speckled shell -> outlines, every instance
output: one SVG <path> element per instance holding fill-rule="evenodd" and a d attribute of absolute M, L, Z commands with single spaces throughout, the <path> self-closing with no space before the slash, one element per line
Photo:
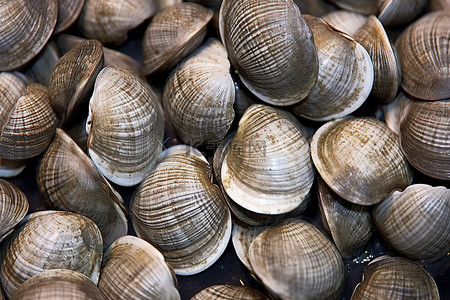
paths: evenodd
<path fill-rule="evenodd" d="M 114 183 L 125 186 L 131 186 L 140 183 L 154 167 L 157 157 L 161 153 L 164 128 L 162 111 L 156 95 L 148 84 L 129 71 L 112 66 L 108 66 L 101 71 L 96 80 L 93 94 L 90 100 L 87 124 L 88 140 L 88 149 L 89 155 L 101 173 Z"/>
<path fill-rule="evenodd" d="M 318 64 L 313 35 L 296 4 L 291 0 L 283 0 L 279 1 L 267 0 L 248 1 L 244 0 L 223 0 L 219 14 L 219 23 L 220 35 L 232 63 L 246 87 L 254 94 L 265 102 L 275 105 L 289 105 L 297 103 L 306 97 L 313 87 L 316 81 L 318 72 Z"/>
<path fill-rule="evenodd" d="M 271 227 L 260 233 L 253 241 L 249 250 L 249 260 L 254 272 L 270 292 L 281 299 L 339 299 L 344 289 L 344 265 L 341 256 L 333 244 L 319 229 L 303 220 L 293 220 Z"/>
<path fill-rule="evenodd" d="M 36 83 L 32 83 L 26 87 L 26 93 L 15 99 L 8 97 L 0 99 L 3 103 L 6 102 L 5 110 L 0 109 L 0 156 L 5 159 L 16 160 L 27 159 L 38 155 L 45 151 L 54 136 L 57 124 L 57 118 L 50 104 L 50 95 L 48 89 L 44 86 Z M 20 93 L 23 93 L 23 82 L 20 85 Z"/>
<path fill-rule="evenodd" d="M 257 290 L 249 287 L 233 285 L 224 284 L 222 285 L 216 285 L 208 287 L 202 290 L 192 297 L 190 300 L 233 300 L 237 299 L 244 300 L 269 300 L 269 298 Z"/>
<path fill-rule="evenodd" d="M 124 213 L 125 205 L 121 197 L 98 171 L 93 163 L 88 157 L 64 131 L 57 129 L 55 138 L 45 153 L 39 164 L 37 179 L 37 183 L 41 196 L 49 207 L 53 209 L 70 211 L 88 217 L 96 223 L 102 234 L 104 250 L 106 249 L 119 237 L 127 234 L 128 227 L 126 217 Z"/>
<path fill-rule="evenodd" d="M 421 172 L 431 177 L 446 180 L 450 180 L 450 159 L 449 155 L 450 149 L 450 98 L 449 100 L 433 101 L 410 101 L 407 109 L 403 114 L 400 124 L 400 141 L 403 152 L 410 163 Z"/>
<path fill-rule="evenodd" d="M 13 184 L 5 180 L 0 179 L 0 242 L 9 234 L 20 221 L 24 218 L 28 211 L 29 205 L 26 195 L 17 187 Z"/>
<path fill-rule="evenodd" d="M 340 30 L 351 36 L 367 21 L 368 17 L 362 14 L 350 11 L 344 10 L 334 10 L 320 17 Z"/>
<path fill-rule="evenodd" d="M 194 3 L 182 2 L 167 7 L 156 14 L 145 31 L 142 42 L 143 68 L 146 75 L 163 70 L 169 69 L 173 67 L 185 57 L 195 50 L 202 42 L 206 34 L 207 25 L 213 16 L 213 12 L 200 5 Z"/>
<path fill-rule="evenodd" d="M 393 299 L 413 299 L 436 300 L 440 299 L 438 290 L 436 284 L 431 276 L 423 267 L 418 264 L 401 257 L 381 257 L 368 264 L 364 270 L 363 277 L 363 281 L 357 285 L 352 295 L 351 300 L 364 300 Z"/>
<path fill-rule="evenodd" d="M 378 18 L 384 26 L 391 26 L 407 24 L 414 20 L 418 16 L 423 12 L 428 3 L 428 0 L 379 0 L 378 5 L 379 11 Z"/>
<path fill-rule="evenodd" d="M 314 164 L 322 178 L 335 193 L 346 200 L 356 204 L 365 205 L 371 205 L 380 202 L 395 189 L 404 189 L 412 182 L 412 174 L 406 160 L 401 151 L 398 139 L 392 131 L 383 123 L 373 118 L 362 117 L 360 118 L 347 118 L 330 121 L 319 128 L 314 135 L 311 142 L 311 154 Z"/>
<path fill-rule="evenodd" d="M 98 300 L 103 300 L 105 299 L 95 284 L 85 275 L 76 271 L 64 269 L 51 269 L 35 275 L 22 284 L 10 299 L 13 300 L 50 300 L 73 299 Z"/>
<path fill-rule="evenodd" d="M 25 0 L 16 0 L 12 1 L 2 1 L 0 8 L 0 18 L 2 21 L 0 25 L 0 36 L 3 37 L 0 47 L 0 71 L 6 71 L 20 68 L 30 61 L 42 50 L 49 39 L 56 25 L 58 10 L 58 4 L 56 0 L 45 0 L 36 2 Z"/>
<path fill-rule="evenodd" d="M 58 17 L 54 33 L 59 33 L 69 28 L 78 18 L 82 10 L 86 0 L 58 0 Z"/>
<path fill-rule="evenodd" d="M 450 190 L 442 186 L 437 187 L 421 184 L 415 184 L 408 187 L 402 192 L 397 191 L 390 195 L 384 200 L 374 209 L 373 214 L 378 230 L 386 241 L 399 253 L 413 260 L 419 260 L 423 262 L 428 262 L 436 260 L 443 256 L 450 251 Z"/>
<path fill-rule="evenodd" d="M 13 233 L 13 239 L 5 250 L 2 262 L 0 276 L 2 285 L 8 297 L 15 293 L 18 287 L 31 277 L 46 270 L 63 268 L 78 271 L 86 275 L 97 285 L 99 276 L 103 249 L 101 234 L 94 222 L 83 216 L 67 212 L 45 211 L 31 214 L 25 223 Z"/>
<path fill-rule="evenodd" d="M 136 192 L 130 204 L 130 211 L 134 228 L 138 236 L 150 242 L 159 249 L 178 275 L 189 275 L 198 273 L 210 267 L 221 255 L 226 247 L 231 235 L 231 215 L 219 189 L 211 181 L 211 168 L 205 158 L 199 151 L 192 147 L 184 145 L 170 147 L 162 153 L 160 161 L 153 172 L 145 179 Z"/>
<path fill-rule="evenodd" d="M 79 29 L 86 38 L 98 40 L 105 44 L 121 44 L 127 39 L 128 31 L 136 27 L 152 16 L 156 12 L 157 6 L 153 1 L 143 0 L 124 0 L 120 1 L 112 0 L 86 0 L 77 23 Z"/>
<path fill-rule="evenodd" d="M 361 249 L 369 240 L 375 230 L 375 226 L 372 220 L 371 213 L 368 207 L 354 204 L 344 200 L 333 192 L 322 179 L 318 179 L 318 192 L 319 206 L 321 218 L 326 230 L 331 236 L 337 248 L 343 257 L 347 258 L 358 254 Z"/>
<path fill-rule="evenodd" d="M 250 211 L 261 214 L 276 215 L 291 212 L 300 206 L 304 208 L 304 202 L 308 197 L 314 178 L 314 173 L 310 156 L 309 144 L 297 125 L 288 118 L 286 113 L 264 105 L 251 105 L 239 122 L 239 127 L 224 158 L 221 168 L 221 182 L 228 196 L 239 205 Z"/>
<path fill-rule="evenodd" d="M 172 73 L 164 87 L 163 104 L 168 117 L 176 129 L 178 134 L 185 143 L 196 146 L 207 143 L 221 141 L 229 129 L 234 119 L 233 105 L 235 97 L 235 85 L 230 73 L 230 64 L 227 58 L 227 54 L 221 43 L 215 39 L 211 39 L 179 65 Z"/>
<path fill-rule="evenodd" d="M 449 83 L 450 77 L 450 11 L 439 11 L 424 15 L 418 20 L 410 25 L 406 29 L 397 40 L 395 44 L 399 55 L 402 71 L 402 83 L 401 85 L 405 92 L 417 98 L 425 100 L 437 100 L 450 98 L 450 87 Z"/>
<path fill-rule="evenodd" d="M 88 40 L 77 45 L 61 57 L 53 69 L 51 75 L 49 83 L 49 88 L 51 95 L 51 101 L 54 109 L 59 118 L 64 122 L 70 117 L 81 102 L 85 100 L 88 95 L 92 90 L 95 80 L 103 65 L 103 48 L 101 42 L 94 40 Z"/>
<path fill-rule="evenodd" d="M 374 77 L 372 62 L 368 53 L 363 47 L 349 36 L 317 17 L 305 15 L 305 18 L 314 35 L 314 41 L 318 56 L 319 66 L 319 74 L 315 85 L 307 97 L 302 101 L 293 107 L 292 112 L 306 118 L 319 121 L 326 121 L 331 119 L 345 116 L 353 112 L 363 104 L 369 95 L 372 88 Z"/>
<path fill-rule="evenodd" d="M 98 286 L 104 296 L 108 299 L 122 299 L 137 300 L 156 299 L 179 300 L 180 296 L 177 287 L 177 281 L 171 267 L 166 263 L 162 254 L 154 247 L 142 239 L 132 236 L 123 236 L 114 242 L 105 254 L 103 260 L 101 276 Z"/>
<path fill-rule="evenodd" d="M 401 68 L 400 63 L 396 49 L 391 43 L 382 23 L 373 15 L 368 17 L 368 21 L 357 30 L 353 36 L 369 53 L 374 69 L 374 78 L 373 87 L 371 91 L 371 96 L 375 99 L 381 102 L 386 103 L 392 102 L 396 95 L 401 83 Z"/>

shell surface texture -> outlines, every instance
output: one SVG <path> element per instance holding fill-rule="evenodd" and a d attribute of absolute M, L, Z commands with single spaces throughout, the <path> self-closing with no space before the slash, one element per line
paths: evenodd
<path fill-rule="evenodd" d="M 29 206 L 28 200 L 26 196 L 18 187 L 11 183 L 5 180 L 0 179 L 0 242 L 4 239 L 25 216 L 28 212 Z"/>
<path fill-rule="evenodd" d="M 224 284 L 222 285 L 216 285 L 208 287 L 199 292 L 190 299 L 191 300 L 232 300 L 236 299 L 247 300 L 268 300 L 269 298 L 260 292 L 250 287 L 233 285 Z"/>

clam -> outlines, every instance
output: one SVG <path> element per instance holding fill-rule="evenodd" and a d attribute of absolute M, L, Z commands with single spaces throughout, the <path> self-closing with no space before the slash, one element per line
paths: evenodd
<path fill-rule="evenodd" d="M 384 26 L 391 26 L 407 24 L 411 22 L 423 12 L 428 3 L 428 0 L 413 0 L 415 1 L 407 0 L 379 0 L 378 3 L 379 11 L 378 18 Z"/>
<path fill-rule="evenodd" d="M 0 159 L 0 177 L 4 178 L 8 178 L 17 176 L 18 175 L 25 169 L 26 165 L 26 160 L 9 160 L 1 158 Z"/>
<path fill-rule="evenodd" d="M 374 219 L 378 229 L 382 236 L 395 251 L 413 260 L 418 260 L 426 262 L 434 261 L 443 256 L 450 251 L 450 213 L 450 190 L 442 186 L 434 187 L 423 184 L 415 184 L 408 187 L 402 192 L 397 191 L 391 194 L 376 207 L 373 212 Z"/>
<path fill-rule="evenodd" d="M 172 68 L 180 61 L 196 49 L 202 42 L 206 34 L 207 25 L 214 13 L 199 4 L 184 2 L 167 7 L 156 14 L 145 31 L 142 43 L 143 66 L 144 72 L 147 75 L 152 73 Z"/>
<path fill-rule="evenodd" d="M 24 218 L 28 211 L 29 205 L 26 195 L 15 185 L 5 180 L 0 179 L 0 242 L 10 233 L 11 233 L 16 225 Z"/>
<path fill-rule="evenodd" d="M 450 180 L 450 158 L 448 154 L 450 150 L 450 99 L 438 101 L 415 101 L 411 100 L 407 108 L 404 112 L 400 125 L 400 141 L 403 152 L 410 163 L 421 172 L 431 177 L 446 180 Z"/>
<path fill-rule="evenodd" d="M 128 31 L 138 26 L 155 14 L 157 8 L 156 1 L 140 0 L 135 1 L 129 0 L 118 1 L 112 0 L 86 0 L 77 23 L 79 29 L 86 38 L 98 40 L 104 44 L 113 44 L 117 45 L 122 43 L 128 38 Z"/>
<path fill-rule="evenodd" d="M 436 300 L 440 299 L 436 284 L 432 277 L 422 266 L 407 259 L 399 257 L 394 257 L 384 256 L 376 259 L 368 264 L 364 270 L 362 282 L 357 285 L 352 294 L 351 300 L 397 299 L 419 299 Z"/>
<path fill-rule="evenodd" d="M 46 0 L 35 2 L 25 0 L 3 1 L 0 10 L 0 18 L 2 21 L 0 24 L 0 35 L 2 39 L 0 46 L 0 71 L 6 71 L 20 68 L 30 61 L 42 50 L 49 39 L 56 25 L 58 12 L 58 4 L 56 0 Z"/>
<path fill-rule="evenodd" d="M 395 189 L 404 189 L 412 182 L 412 174 L 407 162 L 401 150 L 398 139 L 392 131 L 383 123 L 373 118 L 367 117 L 354 118 L 350 117 L 330 121 L 319 128 L 314 135 L 311 142 L 311 154 L 314 164 L 322 178 L 335 193 L 346 200 L 356 204 L 365 205 L 372 205 L 380 202 Z"/>
<path fill-rule="evenodd" d="M 401 68 L 400 63 L 396 49 L 391 43 L 387 34 L 384 29 L 383 24 L 374 16 L 369 16 L 367 22 L 356 31 L 354 35 L 355 40 L 359 42 L 369 53 L 374 69 L 374 74 L 373 87 L 371 91 L 371 96 L 377 100 L 386 103 L 392 102 L 396 95 L 401 83 Z"/>
<path fill-rule="evenodd" d="M 272 1 L 266 0 L 255 1 L 237 0 L 223 0 L 219 14 L 219 23 L 220 35 L 226 49 L 231 62 L 237 71 L 241 80 L 248 89 L 260 99 L 270 104 L 284 106 L 298 103 L 308 95 L 317 80 L 318 68 L 317 54 L 315 49 L 313 35 L 296 4 L 291 0 Z"/>
<path fill-rule="evenodd" d="M 55 138 L 41 159 L 38 170 L 37 183 L 40 193 L 47 205 L 52 209 L 70 211 L 86 216 L 96 223 L 102 235 L 104 249 L 108 248 L 116 239 L 127 234 L 127 221 L 124 213 L 125 205 L 120 194 L 115 191 L 104 177 L 99 173 L 94 164 L 88 157 L 63 130 L 57 129 Z"/>
<path fill-rule="evenodd" d="M 104 256 L 100 280 L 98 286 L 102 293 L 106 299 L 131 299 L 129 300 L 146 299 L 181 299 L 177 287 L 177 281 L 171 267 L 166 263 L 162 254 L 154 247 L 142 239 L 132 236 L 123 236 L 116 240 L 107 251 Z"/>
<path fill-rule="evenodd" d="M 449 86 L 450 72 L 449 46 L 450 40 L 450 12 L 446 11 L 439 11 L 426 14 L 416 21 L 408 26 L 395 43 L 399 55 L 402 71 L 402 81 L 401 86 L 405 92 L 414 97 L 425 100 L 438 100 L 450 98 L 450 90 Z"/>
<path fill-rule="evenodd" d="M 156 167 L 148 177 L 142 182 L 131 201 L 130 206 L 130 211 L 134 228 L 138 236 L 152 243 L 164 256 L 174 269 L 175 273 L 179 275 L 189 275 L 198 273 L 210 267 L 224 252 L 231 235 L 231 217 L 227 206 L 219 189 L 211 181 L 211 168 L 205 157 L 195 148 L 184 145 L 178 145 L 169 148 L 163 152 Z"/>
<path fill-rule="evenodd" d="M 310 191 L 314 177 L 314 173 L 310 156 L 309 144 L 298 125 L 290 120 L 288 113 L 263 105 L 251 105 L 239 122 L 239 127 L 224 155 L 222 164 L 218 166 L 220 170 L 220 179 L 227 196 L 235 203 L 251 213 L 255 213 L 264 216 L 263 220 L 267 221 L 270 216 L 278 216 L 304 210 L 308 201 Z"/>
<path fill-rule="evenodd" d="M 59 33 L 65 30 L 71 26 L 78 18 L 82 10 L 86 0 L 58 0 L 58 17 L 56 25 L 54 32 Z"/>
<path fill-rule="evenodd" d="M 294 0 L 295 4 L 296 3 L 300 10 L 303 14 L 307 14 L 315 16 L 321 16 L 332 11 L 336 11 L 336 7 L 327 1 L 325 0 Z"/>
<path fill-rule="evenodd" d="M 325 14 L 321 16 L 322 19 L 331 24 L 335 27 L 342 31 L 351 36 L 367 21 L 368 17 L 365 15 L 358 13 L 346 10 L 336 10 Z"/>
<path fill-rule="evenodd" d="M 49 88 L 51 95 L 52 105 L 58 117 L 62 120 L 63 124 L 68 120 L 80 105 L 81 102 L 87 98 L 93 87 L 95 80 L 103 65 L 103 52 L 102 45 L 99 41 L 93 40 L 88 40 L 76 46 L 59 59 L 52 71 L 49 84 Z"/>
<path fill-rule="evenodd" d="M 49 269 L 69 269 L 83 273 L 87 276 L 97 285 L 102 257 L 102 240 L 100 232 L 94 222 L 83 216 L 68 212 L 45 211 L 31 214 L 21 226 L 13 232 L 13 238 L 8 245 L 5 245 L 0 272 L 0 279 L 7 296 L 11 297 L 21 284 L 34 275 Z"/>
<path fill-rule="evenodd" d="M 213 142 L 221 141 L 229 129 L 234 118 L 233 104 L 235 97 L 235 85 L 230 73 L 230 64 L 228 60 L 226 51 L 219 41 L 211 38 L 207 43 L 182 62 L 172 73 L 164 87 L 163 104 L 168 117 L 176 129 L 178 134 L 186 144 L 197 145 Z"/>
<path fill-rule="evenodd" d="M 277 298 L 284 299 L 339 299 L 344 289 L 344 264 L 339 253 L 333 244 L 319 229 L 303 220 L 290 220 L 262 231 L 253 241 L 250 246 L 248 256 L 252 269 L 267 290 Z"/>
<path fill-rule="evenodd" d="M 305 99 L 293 107 L 292 111 L 296 114 L 309 119 L 320 121 L 324 121 L 345 116 L 353 112 L 363 104 L 369 95 L 372 88 L 374 77 L 372 62 L 368 53 L 363 47 L 349 36 L 337 29 L 328 23 L 317 17 L 305 15 L 305 18 L 314 35 L 314 41 L 318 56 L 319 66 L 319 73 L 316 83 L 311 91 Z"/>
<path fill-rule="evenodd" d="M 95 165 L 106 178 L 119 185 L 130 186 L 138 184 L 145 178 L 155 165 L 158 156 L 162 150 L 162 142 L 164 133 L 162 109 L 156 95 L 147 83 L 127 70 L 108 65 L 98 75 L 94 87 L 94 91 L 89 104 L 89 113 L 86 125 L 88 136 L 88 152 Z"/>
<path fill-rule="evenodd" d="M 8 83 L 4 88 L 12 88 L 6 93 L 6 97 L 1 96 L 2 108 L 0 111 L 0 157 L 5 159 L 14 160 L 21 160 L 30 158 L 38 155 L 45 151 L 53 138 L 56 129 L 57 121 L 56 116 L 50 104 L 50 95 L 48 89 L 44 86 L 33 82 L 24 89 L 24 83 L 8 74 L 2 74 L 0 81 L 4 82 L 4 78 L 14 79 L 14 83 Z"/>
<path fill-rule="evenodd" d="M 29 81 L 34 81 L 43 85 L 48 86 L 49 84 L 51 73 L 53 68 L 57 63 L 60 58 L 60 54 L 56 46 L 55 42 L 51 40 L 47 43 L 45 47 L 42 51 L 26 68 L 22 70 L 24 75 L 27 77 Z"/>
<path fill-rule="evenodd" d="M 362 248 L 366 245 L 375 229 L 371 216 L 371 212 L 368 207 L 354 204 L 346 201 L 334 193 L 321 178 L 318 182 L 318 191 L 319 205 L 321 218 L 325 228 L 332 238 L 337 248 L 343 257 L 347 258 L 354 255 L 358 255 Z"/>
<path fill-rule="evenodd" d="M 450 11 L 450 1 L 448 0 L 430 0 L 429 7 L 431 11 L 442 10 Z"/>
<path fill-rule="evenodd" d="M 400 123 L 403 117 L 404 112 L 407 111 L 407 106 L 411 103 L 411 99 L 401 91 L 399 93 L 392 102 L 386 105 L 383 105 L 382 109 L 384 116 L 384 120 L 387 125 L 392 131 L 398 135 L 400 135 Z"/>
<path fill-rule="evenodd" d="M 16 291 L 10 299 L 13 300 L 50 300 L 73 299 L 98 300 L 103 300 L 104 298 L 95 284 L 85 275 L 76 271 L 64 269 L 51 269 L 35 275 L 22 284 Z"/>
<path fill-rule="evenodd" d="M 221 285 L 216 285 L 208 287 L 202 290 L 193 296 L 190 300 L 221 300 L 232 300 L 236 299 L 247 300 L 269 300 L 269 298 L 257 290 L 249 287 L 225 284 Z"/>
<path fill-rule="evenodd" d="M 333 3 L 340 8 L 346 10 L 355 12 L 366 15 L 376 15 L 378 11 L 378 2 L 382 0 L 368 0 L 364 1 L 354 0 L 331 0 L 332 4 Z"/>

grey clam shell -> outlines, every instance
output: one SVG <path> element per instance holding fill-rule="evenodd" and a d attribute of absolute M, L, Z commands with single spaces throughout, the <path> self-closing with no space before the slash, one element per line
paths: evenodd
<path fill-rule="evenodd" d="M 24 218 L 28 211 L 29 205 L 28 200 L 26 196 L 18 187 L 11 183 L 5 180 L 0 179 L 0 242 L 7 236 L 20 221 Z"/>

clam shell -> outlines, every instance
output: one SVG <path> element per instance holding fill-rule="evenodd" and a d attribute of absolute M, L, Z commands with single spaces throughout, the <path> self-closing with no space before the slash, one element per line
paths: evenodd
<path fill-rule="evenodd" d="M 277 297 L 281 299 L 340 299 L 344 286 L 344 265 L 340 254 L 332 243 L 319 229 L 303 220 L 292 220 L 283 224 L 271 227 L 263 231 L 253 240 L 248 253 L 252 269 L 268 290 Z"/>
<path fill-rule="evenodd" d="M 50 143 L 54 136 L 57 124 L 56 116 L 50 104 L 50 95 L 48 89 L 44 86 L 36 83 L 32 83 L 27 87 L 25 95 L 15 99 L 13 106 L 10 106 L 11 102 L 7 101 L 6 107 L 8 107 L 9 111 L 1 111 L 2 119 L 0 133 L 0 157 L 12 160 L 16 160 L 27 159 L 38 155 L 45 151 L 45 150 Z"/>
<path fill-rule="evenodd" d="M 145 31 L 142 43 L 143 68 L 146 75 L 163 70 L 169 69 L 173 67 L 180 61 L 196 49 L 202 42 L 206 34 L 207 25 L 213 16 L 213 12 L 200 5 L 194 3 L 182 2 L 167 7 L 156 14 Z"/>
<path fill-rule="evenodd" d="M 404 91 L 414 97 L 425 100 L 437 100 L 450 98 L 450 90 L 449 86 L 450 72 L 450 45 L 450 12 L 441 11 L 426 14 L 410 25 L 406 29 L 397 40 L 395 44 L 399 55 L 402 71 L 402 81 L 401 85 Z"/>
<path fill-rule="evenodd" d="M 315 16 L 321 16 L 332 11 L 336 11 L 336 7 L 327 1 L 323 0 L 294 0 L 295 3 L 299 8 L 302 13 L 303 14 L 307 14 Z"/>
<path fill-rule="evenodd" d="M 54 269 L 52 270 L 47 270 L 30 278 L 23 284 L 19 288 L 10 299 L 13 300 L 51 300 L 72 299 L 101 300 L 105 299 L 95 284 L 85 275 L 76 271 L 63 269 Z"/>
<path fill-rule="evenodd" d="M 26 196 L 18 187 L 11 183 L 5 180 L 0 179 L 0 242 L 4 239 L 25 216 L 28 212 L 29 204 Z"/>
<path fill-rule="evenodd" d="M 266 0 L 251 1 L 241 0 L 223 0 L 219 14 L 219 23 L 220 35 L 228 54 L 230 60 L 239 74 L 240 78 L 247 88 L 259 98 L 270 104 L 283 106 L 298 103 L 308 95 L 317 79 L 318 69 L 317 53 L 315 48 L 313 35 L 296 4 L 291 0 L 272 1 Z"/>
<path fill-rule="evenodd" d="M 224 284 L 222 285 L 216 285 L 208 287 L 202 290 L 192 297 L 190 300 L 228 300 L 240 299 L 243 300 L 269 300 L 269 298 L 257 290 L 249 287 L 233 285 Z"/>
<path fill-rule="evenodd" d="M 450 213 L 450 190 L 442 186 L 434 187 L 423 184 L 415 184 L 408 187 L 402 192 L 397 191 L 390 195 L 384 200 L 374 209 L 373 214 L 378 230 L 386 241 L 397 251 L 410 259 L 428 262 L 436 260 L 450 251 Z"/>
<path fill-rule="evenodd" d="M 325 14 L 321 16 L 322 19 L 331 24 L 335 27 L 349 35 L 353 36 L 356 31 L 367 21 L 368 17 L 362 14 L 350 11 L 344 10 L 336 10 Z"/>
<path fill-rule="evenodd" d="M 123 236 L 113 243 L 104 256 L 101 275 L 98 286 L 104 296 L 108 299 L 128 299 L 132 300 L 143 299 L 163 299 L 172 300 L 181 299 L 177 288 L 177 281 L 171 267 L 166 263 L 162 254 L 154 247 L 142 239 L 132 236 Z"/>
<path fill-rule="evenodd" d="M 411 103 L 411 99 L 406 95 L 400 91 L 394 101 L 386 105 L 383 105 L 382 109 L 384 116 L 384 120 L 386 124 L 392 131 L 398 135 L 400 135 L 400 123 L 403 117 L 404 112 L 407 111 L 407 106 Z"/>
<path fill-rule="evenodd" d="M 430 0 L 429 3 L 430 1 L 429 7 L 431 11 L 442 10 L 450 11 L 450 1 L 448 0 Z"/>
<path fill-rule="evenodd" d="M 355 12 L 366 15 L 376 15 L 378 11 L 378 2 L 382 0 L 368 0 L 364 1 L 356 0 L 331 0 L 332 4 L 333 3 L 340 8 L 346 10 Z"/>
<path fill-rule="evenodd" d="M 395 299 L 419 299 L 436 300 L 440 299 L 436 284 L 430 274 L 420 265 L 401 257 L 381 257 L 368 264 L 364 270 L 363 277 L 363 281 L 357 285 L 352 295 L 351 300 L 356 300 Z"/>
<path fill-rule="evenodd" d="M 0 177 L 7 178 L 13 177 L 18 175 L 25 169 L 26 165 L 26 160 L 9 160 L 0 158 Z"/>
<path fill-rule="evenodd" d="M 11 297 L 20 285 L 32 276 L 49 269 L 71 269 L 82 273 L 89 277 L 97 285 L 102 257 L 102 240 L 100 232 L 94 222 L 83 216 L 67 212 L 45 211 L 31 214 L 27 220 L 18 230 L 13 233 L 14 237 L 6 249 L 2 261 L 0 276 L 1 282 L 7 296 Z"/>
<path fill-rule="evenodd" d="M 150 87 L 145 82 L 129 71 L 112 66 L 107 66 L 99 73 L 94 87 L 94 91 L 89 104 L 89 114 L 87 122 L 88 142 L 88 149 L 89 155 L 99 170 L 106 178 L 119 185 L 130 186 L 140 183 L 154 167 L 156 160 L 162 149 L 164 130 L 162 111 L 156 95 Z"/>
<path fill-rule="evenodd" d="M 252 105 L 240 120 L 238 129 L 232 140 L 221 166 L 221 182 L 228 196 L 239 205 L 252 212 L 261 214 L 274 215 L 282 214 L 294 211 L 300 206 L 305 208 L 314 177 L 308 142 L 296 124 L 286 117 L 286 113 L 264 105 Z"/>
<path fill-rule="evenodd" d="M 379 11 L 378 18 L 384 26 L 392 26 L 406 24 L 410 23 L 412 21 L 423 12 L 428 3 L 428 0 L 379 0 L 378 3 Z"/>
<path fill-rule="evenodd" d="M 88 40 L 77 45 L 61 57 L 53 69 L 50 77 L 49 88 L 51 95 L 52 106 L 60 119 L 65 123 L 79 106 L 81 102 L 87 98 L 93 87 L 95 80 L 103 65 L 103 48 L 101 42 L 94 40 Z"/>
<path fill-rule="evenodd" d="M 21 73 L 15 72 L 0 72 L 0 77 L 0 128 L 3 128 L 8 119 L 8 116 L 15 106 L 18 99 L 23 96 L 27 93 L 27 82 Z"/>
<path fill-rule="evenodd" d="M 22 70 L 23 74 L 30 80 L 28 81 L 34 81 L 43 85 L 48 86 L 49 84 L 51 73 L 53 68 L 57 63 L 60 58 L 60 54 L 58 50 L 54 41 L 50 40 L 42 51 L 26 68 Z"/>
<path fill-rule="evenodd" d="M 345 116 L 353 112 L 363 104 L 369 95 L 372 88 L 374 77 L 372 62 L 368 53 L 363 47 L 349 36 L 335 28 L 321 19 L 316 17 L 305 15 L 305 18 L 314 35 L 314 41 L 318 56 L 319 66 L 319 74 L 315 85 L 307 97 L 302 101 L 294 106 L 292 111 L 296 114 L 309 119 L 320 121 L 324 121 Z"/>
<path fill-rule="evenodd" d="M 176 129 L 178 134 L 186 144 L 197 145 L 216 142 L 222 140 L 232 124 L 234 117 L 233 103 L 235 98 L 235 85 L 230 73 L 230 64 L 228 60 L 226 51 L 218 40 L 210 39 L 207 43 L 196 51 L 173 71 L 164 88 L 163 104 L 168 117 Z"/>
<path fill-rule="evenodd" d="M 56 25 L 58 10 L 58 4 L 56 0 L 47 0 L 35 2 L 25 0 L 3 1 L 0 10 L 0 18 L 2 21 L 0 25 L 0 35 L 2 38 L 2 42 L 0 46 L 0 71 L 6 71 L 20 68 L 30 61 L 42 50 L 49 39 Z"/>
<path fill-rule="evenodd" d="M 211 168 L 204 156 L 197 149 L 184 145 L 170 147 L 162 153 L 159 163 L 149 176 L 144 180 L 136 192 L 130 204 L 130 209 L 133 224 L 138 236 L 150 242 L 159 249 L 178 275 L 189 275 L 198 273 L 210 267 L 223 253 L 231 236 L 231 216 L 220 191 L 211 181 Z"/>
<path fill-rule="evenodd" d="M 314 135 L 311 142 L 311 157 L 320 175 L 331 189 L 342 198 L 353 203 L 363 205 L 371 205 L 380 202 L 395 189 L 404 189 L 412 182 L 412 174 L 406 160 L 401 151 L 399 141 L 393 132 L 383 123 L 373 118 L 363 117 L 359 118 L 347 118 L 330 121 L 319 128 Z"/>
<path fill-rule="evenodd" d="M 54 33 L 59 33 L 69 28 L 78 18 L 82 10 L 86 0 L 58 0 L 58 16 L 56 25 Z"/>
<path fill-rule="evenodd" d="M 121 197 L 98 171 L 93 163 L 88 157 L 63 130 L 57 129 L 55 138 L 40 161 L 37 178 L 37 184 L 42 197 L 49 207 L 53 209 L 69 211 L 86 216 L 95 222 L 102 234 L 104 249 L 108 248 L 116 239 L 127 234 L 128 227 L 126 217 L 124 213 L 125 205 Z"/>
<path fill-rule="evenodd" d="M 446 180 L 450 180 L 450 158 L 448 154 L 450 150 L 450 99 L 439 101 L 411 101 L 403 115 L 400 125 L 400 141 L 403 152 L 410 163 L 421 172 L 431 177 Z"/>
<path fill-rule="evenodd" d="M 374 80 L 371 92 L 371 96 L 375 99 L 385 103 L 392 102 L 396 95 L 401 83 L 401 68 L 400 63 L 396 49 L 391 43 L 387 34 L 384 29 L 383 24 L 374 16 L 369 16 L 367 22 L 357 30 L 353 36 L 367 51 L 369 53 L 374 69 Z"/>

